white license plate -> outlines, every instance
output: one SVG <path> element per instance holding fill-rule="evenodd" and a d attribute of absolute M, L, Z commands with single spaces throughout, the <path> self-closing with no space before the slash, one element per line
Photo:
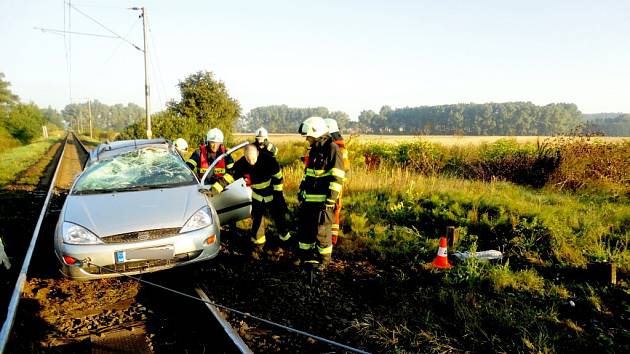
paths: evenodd
<path fill-rule="evenodd" d="M 164 245 L 166 246 L 152 247 L 153 248 L 134 249 L 123 251 L 115 251 L 115 257 L 116 263 L 119 264 L 134 260 L 161 259 L 172 259 L 174 256 L 174 245 Z"/>

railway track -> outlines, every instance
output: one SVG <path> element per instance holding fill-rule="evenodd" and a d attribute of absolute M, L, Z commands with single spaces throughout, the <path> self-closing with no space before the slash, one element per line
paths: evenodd
<path fill-rule="evenodd" d="M 125 277 L 82 282 L 64 278 L 58 271 L 58 262 L 54 255 L 52 238 L 59 213 L 74 179 L 82 169 L 90 152 L 73 134 L 69 134 L 62 147 L 50 189 L 44 198 L 43 206 L 21 269 L 16 281 L 0 337 L 0 352 L 12 353 L 33 352 L 86 352 L 99 353 L 124 351 L 138 353 L 165 352 L 197 352 L 242 353 L 250 352 L 246 345 L 221 317 L 218 310 L 210 304 L 192 300 L 157 287 L 146 285 L 153 282 L 172 289 L 177 289 L 191 297 L 209 299 L 201 288 L 193 286 L 186 267 L 142 276 L 144 283 Z"/>

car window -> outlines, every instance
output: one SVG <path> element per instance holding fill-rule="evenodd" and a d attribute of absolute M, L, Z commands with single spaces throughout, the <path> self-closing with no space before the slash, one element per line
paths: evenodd
<path fill-rule="evenodd" d="M 72 194 L 86 194 L 125 191 L 133 191 L 158 188 L 166 188 L 197 183 L 195 177 L 180 157 L 164 148 L 146 147 L 102 160 L 96 162 L 89 166 L 82 174 L 73 189 Z"/>

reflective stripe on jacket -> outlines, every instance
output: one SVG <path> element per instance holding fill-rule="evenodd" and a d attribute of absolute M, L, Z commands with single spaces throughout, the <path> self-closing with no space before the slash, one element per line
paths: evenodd
<path fill-rule="evenodd" d="M 305 202 L 315 202 L 319 203 L 323 202 L 328 205 L 334 205 L 342 189 L 342 184 L 345 174 L 343 163 L 343 158 L 339 146 L 332 141 L 332 137 L 326 135 L 311 145 L 308 156 L 305 160 L 305 175 L 300 185 L 300 194 Z"/>
<path fill-rule="evenodd" d="M 259 153 L 257 161 L 255 165 L 251 166 L 244 156 L 239 159 L 234 165 L 232 171 L 227 173 L 214 184 L 212 188 L 220 192 L 228 185 L 237 179 L 248 176 L 251 181 L 252 194 L 252 198 L 261 202 L 272 202 L 274 193 L 282 193 L 283 187 L 283 175 L 278 163 L 274 157 L 270 154 L 264 153 Z"/>

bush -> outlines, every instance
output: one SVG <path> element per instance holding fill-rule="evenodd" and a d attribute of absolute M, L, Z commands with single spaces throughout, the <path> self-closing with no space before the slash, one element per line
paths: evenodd
<path fill-rule="evenodd" d="M 559 138 L 557 143 L 561 152 L 560 165 L 550 177 L 550 184 L 555 188 L 562 190 L 576 191 L 581 190 L 588 192 L 604 191 L 619 196 L 630 197 L 630 148 L 630 140 L 619 143 L 606 143 L 586 137 L 571 137 L 569 138 Z"/>
<path fill-rule="evenodd" d="M 46 123 L 39 108 L 33 104 L 17 104 L 10 109 L 3 124 L 11 135 L 23 144 L 28 144 L 36 137 L 42 136 L 42 126 Z"/>
<path fill-rule="evenodd" d="M 16 147 L 21 145 L 20 141 L 15 138 L 8 132 L 6 128 L 0 126 L 0 152 L 7 150 L 11 148 Z"/>

